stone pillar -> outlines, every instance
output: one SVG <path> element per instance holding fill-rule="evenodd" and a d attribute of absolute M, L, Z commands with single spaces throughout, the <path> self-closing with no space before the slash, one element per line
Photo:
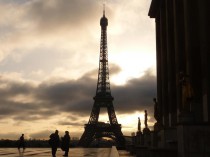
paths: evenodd
<path fill-rule="evenodd" d="M 168 127 L 169 125 L 169 115 L 168 98 L 168 86 L 167 69 L 167 56 L 166 33 L 166 18 L 165 3 L 162 3 L 161 6 L 160 13 L 160 17 L 161 29 L 160 27 L 161 32 L 160 36 L 161 40 L 161 66 L 162 90 L 162 96 L 163 118 L 163 123 L 164 127 Z"/>
<path fill-rule="evenodd" d="M 210 78 L 210 68 L 207 68 L 207 78 L 206 83 L 207 81 L 206 85 L 207 83 L 207 103 L 208 117 L 208 121 L 210 124 L 210 80 L 209 82 Z M 206 27 L 206 42 L 207 46 L 206 44 L 207 61 L 208 65 L 207 63 L 207 67 L 210 67 L 210 44 L 209 46 L 210 40 L 210 31 L 209 27 L 208 28 Z M 209 19 L 210 12 L 209 8 L 210 4 L 210 1 L 209 0 L 205 0 L 205 11 L 206 9 L 205 16 L 206 26 L 208 26 L 210 26 L 210 17 Z"/>
<path fill-rule="evenodd" d="M 161 65 L 162 65 L 161 62 L 162 62 L 161 59 L 161 31 L 160 17 L 160 13 L 159 12 L 156 18 L 155 17 L 156 25 L 156 62 L 157 78 L 157 97 L 159 108 L 160 108 L 161 122 L 163 122 L 163 110 L 162 93 L 162 81 L 161 68 L 162 70 Z"/>
<path fill-rule="evenodd" d="M 184 26 L 184 19 L 183 4 L 183 0 L 173 0 L 174 22 L 174 36 L 175 42 L 174 40 L 175 46 L 175 62 L 176 84 L 176 89 L 177 111 L 177 115 L 179 115 L 181 110 L 182 110 L 182 101 L 180 84 L 179 79 L 179 74 L 181 71 L 185 73 L 186 71 L 185 66 L 186 68 L 185 57 L 185 46 L 184 48 L 185 43 Z"/>
<path fill-rule="evenodd" d="M 189 0 L 184 0 L 184 7 L 185 35 L 185 39 L 186 45 L 185 43 L 186 61 L 187 65 L 186 66 L 186 72 L 189 76 L 189 81 L 193 89 L 194 93 L 192 107 L 191 107 L 195 117 L 195 121 L 200 122 L 204 121 L 203 120 L 203 116 L 202 95 L 202 76 L 201 71 L 202 73 L 201 64 L 201 55 L 199 41 L 199 31 L 198 10 L 198 1 L 200 0 L 193 0 L 195 1 Z M 194 12 L 196 11 L 197 13 Z"/>
<path fill-rule="evenodd" d="M 198 1 L 199 19 L 199 27 L 200 49 L 201 53 L 202 79 L 202 88 L 203 110 L 203 114 L 204 122 L 210 122 L 210 109 L 209 94 L 210 82 L 207 80 L 210 80 L 210 68 L 207 68 L 210 66 L 209 61 L 210 63 L 209 56 L 210 49 L 209 46 L 210 41 L 208 39 L 209 36 L 206 34 L 209 34 L 209 29 L 206 28 L 209 26 L 207 19 L 210 13 L 209 9 L 206 7 L 208 6 L 210 2 L 206 3 L 208 2 L 204 0 L 205 1 Z"/>
<path fill-rule="evenodd" d="M 174 40 L 174 22 L 173 17 L 174 19 L 173 13 L 173 9 L 172 11 L 173 6 L 173 2 L 171 0 L 167 0 L 165 1 L 166 3 L 166 29 L 167 55 L 167 63 L 168 85 L 168 96 L 169 114 L 169 125 L 172 126 L 176 125 L 177 120 L 176 113 L 176 108 L 177 110 L 176 103 L 176 80 L 175 75 L 176 77 L 175 66 L 175 59 Z"/>

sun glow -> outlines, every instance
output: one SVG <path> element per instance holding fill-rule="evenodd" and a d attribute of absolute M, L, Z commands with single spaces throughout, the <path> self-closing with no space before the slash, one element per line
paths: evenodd
<path fill-rule="evenodd" d="M 144 75 L 145 73 L 145 69 L 148 69 L 154 66 L 155 68 L 155 59 L 152 53 L 146 53 L 134 52 L 130 53 L 126 52 L 121 52 L 119 56 L 119 54 L 111 55 L 110 57 L 110 61 L 115 63 L 119 65 L 121 67 L 121 71 L 110 78 L 111 82 L 112 82 L 117 85 L 122 85 L 126 84 L 127 81 L 134 78 L 138 78 Z M 132 56 L 132 61 L 131 58 L 131 54 Z"/>
<path fill-rule="evenodd" d="M 141 120 L 141 124 L 144 124 L 144 114 L 143 110 L 142 112 L 137 111 L 137 112 L 129 114 L 126 114 L 118 115 L 118 120 L 121 125 L 122 123 L 122 125 L 125 129 L 125 130 L 129 131 L 127 130 L 132 131 L 136 131 L 138 122 L 138 118 L 139 116 Z"/>

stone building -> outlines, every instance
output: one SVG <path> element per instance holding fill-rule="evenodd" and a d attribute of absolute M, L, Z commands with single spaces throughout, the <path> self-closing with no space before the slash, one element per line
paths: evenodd
<path fill-rule="evenodd" d="M 177 151 L 178 156 L 182 157 L 189 156 L 191 157 L 203 154 L 209 156 L 210 151 L 210 27 L 210 0 L 152 0 L 148 15 L 152 18 L 155 18 L 156 28 L 156 49 L 157 71 L 157 99 L 160 110 L 159 113 L 161 116 L 162 129 L 158 131 L 159 141 L 157 147 L 170 148 L 170 142 L 175 143 L 174 147 Z"/>

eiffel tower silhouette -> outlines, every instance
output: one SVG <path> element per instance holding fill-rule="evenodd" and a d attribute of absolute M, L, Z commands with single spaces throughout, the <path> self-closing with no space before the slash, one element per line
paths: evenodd
<path fill-rule="evenodd" d="M 115 137 L 112 139 L 114 139 L 117 145 L 123 147 L 125 144 L 125 140 L 121 130 L 121 124 L 118 124 L 117 118 L 115 112 L 113 104 L 114 99 L 111 94 L 109 78 L 108 58 L 107 43 L 107 32 L 108 20 L 105 16 L 105 5 L 103 11 L 103 16 L 100 20 L 101 31 L 100 52 L 99 67 L 98 76 L 98 80 L 97 85 L 96 94 L 94 98 L 94 103 L 88 124 L 85 124 L 85 130 L 78 144 L 79 146 L 86 147 L 90 146 L 91 142 L 96 139 L 102 137 Z M 109 123 L 105 123 L 101 122 L 98 121 L 100 110 L 100 108 L 107 108 L 108 115 L 109 119 Z"/>

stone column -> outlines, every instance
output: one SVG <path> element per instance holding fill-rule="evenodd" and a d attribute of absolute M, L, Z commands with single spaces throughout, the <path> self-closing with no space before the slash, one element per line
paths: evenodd
<path fill-rule="evenodd" d="M 169 122 L 170 126 L 172 126 L 176 125 L 177 118 L 176 115 L 176 90 L 175 67 L 175 59 L 174 40 L 174 24 L 173 8 L 173 3 L 171 0 L 167 0 L 165 1 L 166 3 L 166 28 L 167 54 L 167 65 L 168 83 L 168 96 L 169 114 Z"/>
<path fill-rule="evenodd" d="M 159 12 L 155 20 L 156 22 L 156 61 L 157 77 L 157 97 L 159 108 L 161 110 L 159 110 L 161 117 L 161 123 L 163 119 L 163 112 L 162 114 L 163 109 L 162 96 L 162 81 L 161 68 L 162 70 L 161 65 L 161 39 L 160 18 L 160 14 Z"/>
<path fill-rule="evenodd" d="M 207 14 L 207 6 L 208 6 L 207 1 L 203 0 L 205 1 L 200 1 L 198 2 L 199 18 L 199 27 L 200 49 L 201 53 L 202 79 L 202 83 L 203 107 L 203 114 L 204 122 L 209 122 L 210 119 L 209 118 L 210 114 L 209 109 L 210 109 L 209 98 L 208 99 L 209 93 L 209 87 L 210 85 L 208 80 L 210 80 L 209 74 L 210 76 L 210 71 L 208 71 L 210 65 L 209 62 L 210 61 L 208 55 L 210 51 L 208 47 L 209 47 L 208 37 L 208 31 L 207 27 L 208 27 L 207 17 L 209 16 L 210 12 L 209 10 Z"/>
<path fill-rule="evenodd" d="M 166 127 L 170 126 L 169 125 L 169 115 L 168 98 L 168 86 L 167 69 L 167 56 L 166 33 L 166 16 L 165 5 L 164 1 L 166 0 L 163 0 L 163 3 L 161 4 L 160 13 L 160 20 L 161 26 L 160 30 L 161 34 L 160 36 L 161 40 L 161 66 L 162 90 L 162 95 L 163 119 L 163 125 Z"/>
<path fill-rule="evenodd" d="M 185 46 L 184 48 L 185 43 L 184 26 L 184 19 L 183 4 L 183 0 L 173 0 L 174 22 L 174 39 L 175 47 L 175 62 L 176 84 L 176 91 L 177 115 L 179 115 L 181 110 L 182 110 L 182 101 L 180 84 L 179 79 L 179 74 L 180 72 L 184 72 L 185 73 L 186 71 L 185 66 L 186 68 L 185 57 L 186 59 L 185 52 Z"/>
<path fill-rule="evenodd" d="M 200 47 L 199 32 L 199 23 L 198 12 L 199 14 L 198 7 L 198 1 L 201 1 L 199 0 L 193 0 L 195 1 L 189 0 L 184 0 L 184 7 L 185 35 L 185 39 L 186 45 L 185 43 L 186 59 L 186 63 L 187 63 L 186 67 L 186 71 L 189 76 L 189 81 L 193 89 L 194 93 L 192 104 L 191 109 L 192 107 L 192 113 L 193 113 L 195 117 L 195 121 L 200 122 L 204 121 L 203 120 L 203 116 L 202 95 L 202 82 L 201 55 Z"/>
<path fill-rule="evenodd" d="M 207 46 L 206 44 L 207 61 L 208 65 L 207 63 L 207 67 L 210 67 L 210 44 L 209 46 L 210 40 L 210 31 L 209 27 L 206 26 L 210 26 L 210 17 L 209 19 L 210 12 L 209 5 L 210 7 L 210 2 L 209 0 L 205 0 L 205 9 L 206 11 L 204 17 L 205 15 L 206 27 L 206 42 Z M 207 81 L 206 85 L 207 83 L 207 105 L 208 107 L 207 106 L 208 114 L 208 121 L 210 124 L 210 80 L 209 82 L 210 78 L 210 68 L 207 68 L 207 78 L 206 83 Z"/>

